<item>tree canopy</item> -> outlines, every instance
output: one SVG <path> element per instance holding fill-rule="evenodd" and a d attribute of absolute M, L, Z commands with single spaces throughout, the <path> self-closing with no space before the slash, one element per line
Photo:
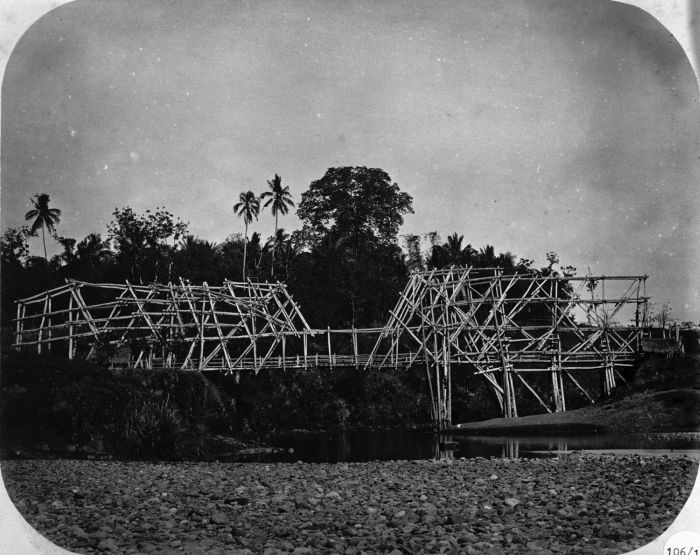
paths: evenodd
<path fill-rule="evenodd" d="M 362 167 L 340 167 L 328 169 L 322 178 L 311 183 L 309 190 L 303 193 L 297 214 L 314 233 L 332 232 L 335 237 L 351 236 L 355 245 L 362 236 L 372 237 L 385 244 L 395 244 L 399 228 L 403 223 L 403 216 L 407 213 L 413 213 L 412 198 L 408 193 L 400 191 L 399 186 L 392 182 L 388 174 L 381 169 Z"/>
<path fill-rule="evenodd" d="M 154 281 L 159 279 L 168 280 L 170 276 L 161 274 L 165 266 L 169 253 L 174 250 L 176 242 L 187 233 L 188 224 L 162 208 L 157 208 L 155 212 L 148 210 L 143 215 L 135 213 L 132 208 L 126 207 L 113 212 L 114 220 L 108 224 L 109 237 L 114 243 L 119 262 L 127 268 L 131 278 L 139 283 Z"/>
<path fill-rule="evenodd" d="M 243 219 L 246 233 L 233 233 L 221 243 L 217 244 L 188 235 L 187 224 L 162 207 L 140 214 L 128 207 L 115 210 L 107 228 L 109 242 L 94 232 L 81 240 L 53 235 L 65 251 L 48 260 L 30 255 L 27 238 L 37 234 L 29 226 L 7 230 L 2 238 L 2 301 L 9 307 L 14 300 L 61 284 L 68 278 L 97 282 L 103 281 L 144 283 L 177 281 L 179 277 L 198 283 L 219 284 L 225 279 L 262 281 L 274 272 L 275 278 L 285 282 L 312 327 L 362 327 L 383 325 L 406 282 L 409 271 L 454 266 L 499 266 L 506 271 L 525 272 L 537 275 L 573 275 L 576 269 L 560 265 L 556 253 L 547 253 L 548 266 L 537 269 L 531 260 L 517 260 L 510 252 L 498 253 L 491 244 L 475 249 L 460 233 L 452 233 L 443 243 L 436 231 L 417 235 L 404 235 L 405 250 L 399 245 L 397 237 L 404 215 L 413 212 L 412 199 L 381 169 L 362 167 L 340 167 L 329 169 L 302 194 L 297 213 L 305 225 L 287 233 L 275 224 L 274 233 L 269 239 L 256 232 L 250 234 L 249 224 L 257 218 L 261 205 L 259 197 L 252 191 L 242 192 L 233 211 Z M 288 189 L 276 174 L 263 198 L 276 216 L 287 212 L 291 206 Z M 550 317 L 533 310 L 522 312 L 523 318 L 532 319 Z M 6 311 L 2 313 L 4 325 L 9 325 L 10 314 Z M 424 251 L 421 246 L 422 239 L 428 242 Z"/>

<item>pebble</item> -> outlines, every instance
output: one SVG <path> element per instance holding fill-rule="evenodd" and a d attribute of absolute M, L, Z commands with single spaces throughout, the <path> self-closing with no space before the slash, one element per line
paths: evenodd
<path fill-rule="evenodd" d="M 440 463 L 429 460 L 330 464 L 178 463 L 78 460 L 14 460 L 2 462 L 2 476 L 11 499 L 28 522 L 58 546 L 81 553 L 112 553 L 275 554 L 346 553 L 496 553 L 627 552 L 647 544 L 668 528 L 687 499 L 697 473 L 697 462 L 690 459 L 577 454 L 567 456 L 566 465 L 555 459 L 469 459 Z"/>

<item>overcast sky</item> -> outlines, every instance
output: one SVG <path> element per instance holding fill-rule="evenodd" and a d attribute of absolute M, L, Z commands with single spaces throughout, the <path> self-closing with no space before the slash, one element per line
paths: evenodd
<path fill-rule="evenodd" d="M 104 233 L 115 207 L 131 206 L 138 211 L 163 205 L 189 222 L 193 234 L 217 242 L 244 227 L 231 210 L 241 190 L 261 192 L 276 172 L 296 199 L 331 166 L 358 165 L 383 168 L 414 200 L 415 215 L 408 216 L 400 233 L 457 232 L 476 248 L 488 244 L 543 263 L 546 251 L 557 250 L 563 263 L 598 274 L 650 274 L 648 291 L 657 303 L 672 302 L 674 318 L 700 320 L 698 184 L 700 162 L 698 89 L 689 61 L 671 33 L 639 8 L 604 0 L 414 1 L 290 2 L 75 1 L 44 15 L 18 42 L 6 67 L 2 92 L 2 227 L 21 225 L 30 194 L 46 192 L 63 212 L 59 233 L 79 239 L 93 231 Z M 266 236 L 272 233 L 273 217 L 267 212 L 251 228 Z M 287 230 L 301 226 L 294 215 L 280 221 Z"/>

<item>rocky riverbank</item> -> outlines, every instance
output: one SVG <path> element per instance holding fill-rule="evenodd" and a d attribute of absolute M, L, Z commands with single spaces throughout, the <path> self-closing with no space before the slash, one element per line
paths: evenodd
<path fill-rule="evenodd" d="M 171 463 L 59 460 L 15 460 L 2 462 L 2 476 L 11 498 L 26 520 L 53 542 L 74 552 L 167 553 L 409 553 L 432 552 L 455 553 L 623 553 L 652 541 L 669 526 L 689 496 L 697 473 L 697 462 L 684 458 L 572 455 L 551 459 L 478 459 L 447 461 L 406 461 L 341 464 Z"/>

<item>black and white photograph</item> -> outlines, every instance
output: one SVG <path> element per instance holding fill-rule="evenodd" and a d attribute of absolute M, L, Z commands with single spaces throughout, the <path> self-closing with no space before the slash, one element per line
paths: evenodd
<path fill-rule="evenodd" d="M 700 5 L 693 0 L 6 0 L 0 17 L 0 554 L 290 554 L 700 554 L 700 539 Z"/>

